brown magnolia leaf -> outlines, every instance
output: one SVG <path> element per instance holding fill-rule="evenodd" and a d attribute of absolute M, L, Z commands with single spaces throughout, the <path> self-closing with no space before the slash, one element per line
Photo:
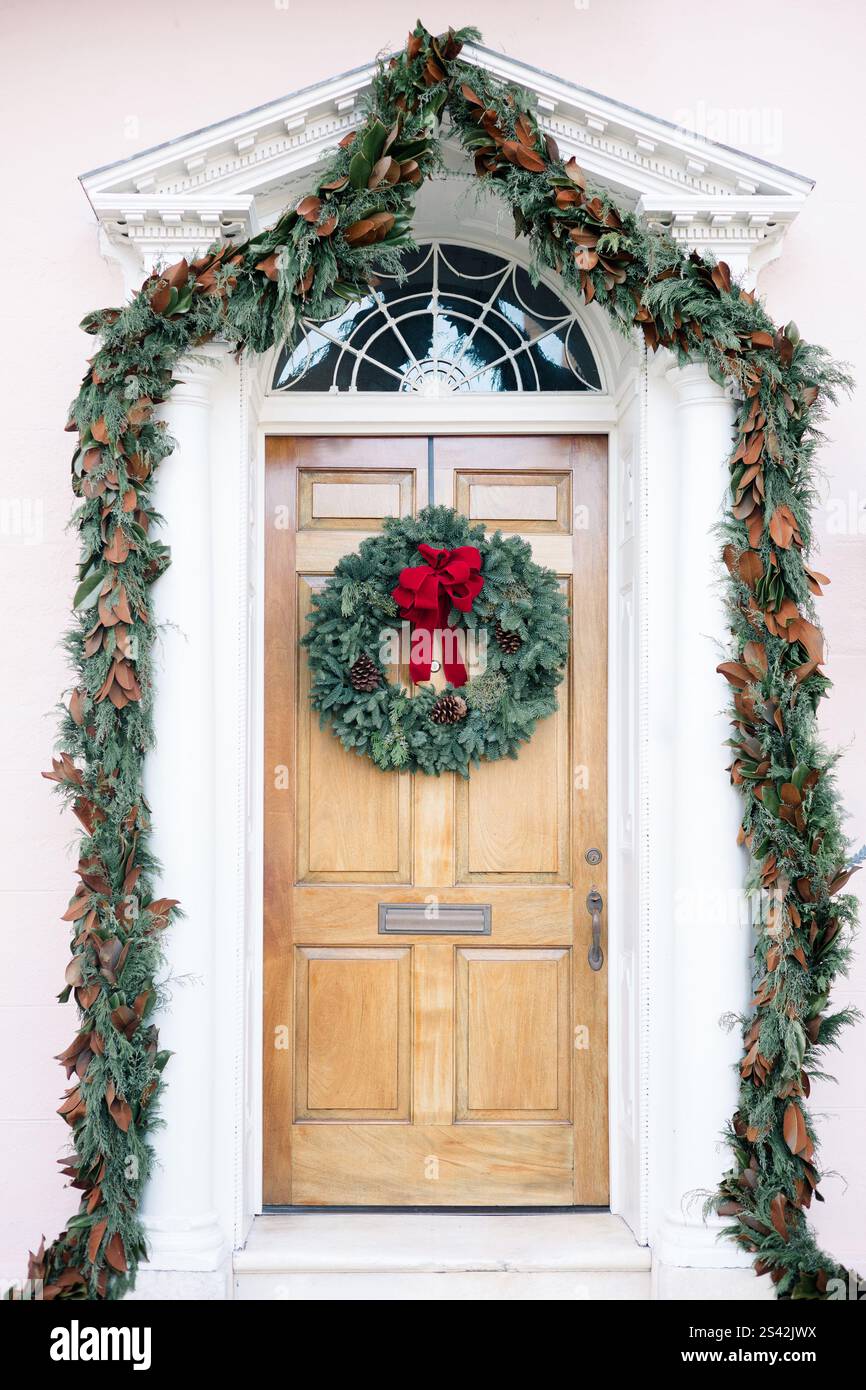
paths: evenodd
<path fill-rule="evenodd" d="M 141 1019 L 130 1006 L 124 1004 L 116 1007 L 111 1013 L 111 1020 L 117 1031 L 125 1035 L 127 1039 L 131 1040 L 139 1025 Z"/>
<path fill-rule="evenodd" d="M 121 1274 L 127 1272 L 127 1265 L 122 1238 L 119 1233 L 115 1231 L 110 1238 L 106 1245 L 104 1253 L 107 1264 L 116 1272 Z"/>
<path fill-rule="evenodd" d="M 822 585 L 826 585 L 831 582 L 829 577 L 818 571 L 812 569 L 808 566 L 804 566 L 804 570 L 807 578 L 807 583 L 810 590 L 815 596 L 822 596 L 823 592 Z"/>
<path fill-rule="evenodd" d="M 716 668 L 717 673 L 722 674 L 733 685 L 742 688 L 749 684 L 752 678 L 751 673 L 747 667 L 738 662 L 729 661 L 719 664 Z"/>
<path fill-rule="evenodd" d="M 779 1193 L 773 1199 L 770 1205 L 770 1216 L 773 1226 L 782 1239 L 787 1242 L 790 1234 L 786 1221 L 786 1211 L 787 1199 L 783 1193 Z"/>
<path fill-rule="evenodd" d="M 420 166 L 416 160 L 411 159 L 402 162 L 400 168 L 400 176 L 401 180 L 417 186 L 421 181 L 422 177 Z"/>
<path fill-rule="evenodd" d="M 444 80 L 445 76 L 445 71 L 432 55 L 428 55 L 425 64 L 423 72 L 425 85 L 429 87 L 435 85 Z"/>
<path fill-rule="evenodd" d="M 392 165 L 397 164 L 389 155 L 383 155 L 373 166 L 368 180 L 367 187 L 372 190 L 380 186 L 386 179 Z"/>
<path fill-rule="evenodd" d="M 792 1100 L 786 1108 L 783 1121 L 783 1136 L 786 1144 L 792 1154 L 798 1155 L 804 1146 L 807 1138 L 804 1119 L 800 1106 Z"/>
<path fill-rule="evenodd" d="M 154 899 L 143 907 L 142 911 L 151 915 L 154 920 L 154 927 L 163 928 L 168 925 L 168 919 L 171 909 L 178 905 L 178 900 L 167 898 Z"/>
<path fill-rule="evenodd" d="M 88 1257 L 92 1265 L 95 1264 L 102 1239 L 107 1229 L 108 1224 L 107 1219 L 103 1219 L 93 1225 L 88 1240 L 87 1249 Z"/>
<path fill-rule="evenodd" d="M 115 526 L 110 542 L 103 551 L 103 557 L 110 564 L 119 565 L 124 563 L 133 547 L 129 538 L 120 526 Z"/>
<path fill-rule="evenodd" d="M 567 162 L 564 167 L 569 179 L 582 190 L 586 190 L 586 179 L 584 174 L 573 155 Z"/>
<path fill-rule="evenodd" d="M 132 1122 L 132 1111 L 128 1103 L 121 1097 L 117 1096 L 113 1081 L 109 1080 L 106 1085 L 105 1097 L 109 1112 L 112 1118 L 122 1132 L 126 1133 Z"/>
<path fill-rule="evenodd" d="M 368 240 L 373 240 L 374 226 L 370 218 L 361 218 L 343 230 L 343 237 L 346 243 L 351 246 L 367 244 Z"/>
<path fill-rule="evenodd" d="M 716 266 L 711 269 L 711 279 L 716 288 L 721 292 L 730 292 L 732 283 L 731 278 L 730 266 L 724 261 L 719 261 Z"/>
<path fill-rule="evenodd" d="M 768 658 L 765 648 L 760 644 L 754 641 L 749 641 L 745 646 L 743 652 L 743 660 L 753 675 L 757 678 L 768 673 Z"/>
<path fill-rule="evenodd" d="M 793 527 L 781 508 L 777 508 L 772 515 L 769 526 L 770 535 L 774 542 L 782 549 L 786 549 L 790 547 L 793 536 Z"/>
<path fill-rule="evenodd" d="M 261 272 L 270 280 L 274 282 L 278 281 L 278 258 L 277 253 L 273 253 L 255 265 L 255 270 Z"/>
<path fill-rule="evenodd" d="M 574 253 L 574 261 L 579 270 L 587 272 L 592 270 L 597 266 L 599 259 L 597 252 L 587 247 L 578 247 Z"/>
<path fill-rule="evenodd" d="M 180 288 L 186 284 L 189 277 L 189 265 L 186 259 L 182 258 L 181 260 L 170 267 L 163 272 L 161 278 L 167 283 L 170 288 Z"/>
<path fill-rule="evenodd" d="M 832 896 L 847 884 L 854 873 L 858 871 L 860 865 L 855 865 L 834 876 L 828 884 L 828 894 Z"/>
<path fill-rule="evenodd" d="M 320 199 L 314 195 L 308 195 L 300 200 L 296 207 L 296 211 L 298 215 L 308 222 L 314 224 L 318 221 L 322 208 L 322 203 Z"/>
<path fill-rule="evenodd" d="M 534 172 L 544 172 L 546 165 L 544 158 L 533 149 L 528 149 L 523 144 L 517 143 L 515 151 L 515 162 L 527 171 Z"/>
<path fill-rule="evenodd" d="M 138 994 L 133 1002 L 133 1009 L 139 1020 L 143 1017 L 147 1005 L 151 997 L 152 993 L 149 989 L 145 989 Z"/>
<path fill-rule="evenodd" d="M 753 347 L 767 347 L 772 348 L 774 345 L 774 340 L 771 334 L 763 330 L 759 330 L 751 333 L 750 338 Z"/>
<path fill-rule="evenodd" d="M 83 963 L 80 956 L 74 956 L 70 961 L 66 968 L 64 977 L 67 984 L 72 987 L 80 986 L 83 982 Z"/>
<path fill-rule="evenodd" d="M 731 1216 L 738 1215 L 742 1210 L 742 1206 L 739 1202 L 729 1199 L 719 1203 L 716 1209 L 718 1214 L 724 1216 Z"/>
<path fill-rule="evenodd" d="M 738 563 L 738 571 L 743 581 L 752 589 L 763 576 L 764 570 L 760 554 L 755 550 L 749 549 L 740 555 Z"/>

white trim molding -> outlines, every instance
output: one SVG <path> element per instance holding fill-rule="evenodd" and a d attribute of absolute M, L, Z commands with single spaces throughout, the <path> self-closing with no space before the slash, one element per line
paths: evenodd
<path fill-rule="evenodd" d="M 271 223 L 301 190 L 317 165 L 362 118 L 363 100 L 376 71 L 371 63 L 81 176 L 82 187 L 110 241 L 133 247 L 147 271 L 157 260 L 195 254 L 217 239 L 244 237 Z M 469 44 L 464 58 L 535 94 L 542 128 L 555 137 L 565 158 L 574 155 L 594 181 L 610 187 L 624 203 L 689 246 L 727 258 L 735 272 L 752 281 L 758 268 L 777 253 L 780 241 L 813 186 L 810 179 L 714 141 L 484 47 Z M 446 154 L 461 157 L 445 123 Z"/>

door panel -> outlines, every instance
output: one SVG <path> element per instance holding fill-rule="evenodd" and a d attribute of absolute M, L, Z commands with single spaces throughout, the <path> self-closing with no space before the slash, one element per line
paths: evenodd
<path fill-rule="evenodd" d="M 363 948 L 300 947 L 296 950 L 295 1061 L 296 1087 L 295 1119 L 330 1121 L 355 1119 L 409 1121 L 411 1104 L 411 947 Z"/>
<path fill-rule="evenodd" d="M 570 952 L 566 949 L 456 949 L 457 1121 L 513 1121 L 568 1120 L 571 1114 L 570 1021 L 571 971 Z"/>
<path fill-rule="evenodd" d="M 309 700 L 310 674 L 307 662 L 300 659 L 297 683 L 297 857 L 299 882 L 410 882 L 412 824 L 411 811 L 411 779 L 407 773 L 385 778 L 372 763 L 347 751 L 327 729 L 323 730 Z M 325 583 L 324 577 L 297 576 L 299 634 L 305 632 L 312 594 Z M 350 806 L 360 807 L 363 814 L 346 814 Z"/>
<path fill-rule="evenodd" d="M 434 498 L 531 542 L 535 560 L 554 568 L 574 610 L 572 655 L 557 714 L 541 722 L 518 758 L 474 768 L 470 779 L 385 774 L 343 748 L 310 710 L 307 660 L 298 647 L 314 592 L 334 566 L 391 513 L 409 514 L 428 501 L 427 439 L 269 439 L 266 454 L 266 603 L 265 630 L 265 1201 L 277 1204 L 493 1205 L 590 1204 L 607 1202 L 606 973 L 589 971 L 586 896 L 592 886 L 605 893 L 604 862 L 592 868 L 584 857 L 589 846 L 606 852 L 606 446 L 601 438 L 441 438 L 432 442 Z M 485 903 L 492 909 L 490 937 L 377 933 L 381 903 L 418 903 L 434 927 L 439 903 Z"/>
<path fill-rule="evenodd" d="M 456 789 L 457 883 L 526 882 L 569 882 L 570 870 L 569 722 L 568 717 L 569 677 L 559 687 L 560 710 L 538 724 L 531 741 L 523 747 L 517 760 L 503 759 L 484 767 L 482 777 L 462 778 Z"/>
<path fill-rule="evenodd" d="M 479 1206 L 571 1205 L 574 1162 L 569 1127 L 564 1125 L 526 1125 L 513 1128 L 501 1125 L 399 1126 L 369 1124 L 337 1126 L 298 1125 L 294 1133 L 292 1199 L 295 1205 Z"/>

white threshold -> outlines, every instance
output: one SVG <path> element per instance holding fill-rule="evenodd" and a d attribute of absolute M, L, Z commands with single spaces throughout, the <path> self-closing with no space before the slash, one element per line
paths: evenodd
<path fill-rule="evenodd" d="M 234 1254 L 234 1297 L 252 1300 L 323 1300 L 394 1301 L 649 1299 L 651 1251 L 637 1244 L 625 1222 L 610 1213 L 568 1210 L 559 1212 L 270 1212 L 256 1217 L 245 1246 Z"/>

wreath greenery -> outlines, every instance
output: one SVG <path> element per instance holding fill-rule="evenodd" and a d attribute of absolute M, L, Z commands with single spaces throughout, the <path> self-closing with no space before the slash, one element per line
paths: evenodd
<path fill-rule="evenodd" d="M 247 244 L 217 244 L 196 261 L 155 270 L 128 305 L 88 314 L 81 327 L 100 337 L 66 426 L 79 436 L 71 470 L 81 548 L 75 615 L 66 642 L 75 676 L 51 776 L 84 828 L 75 893 L 64 918 L 73 928 L 67 983 L 79 1009 L 77 1034 L 60 1058 L 71 1084 L 61 1107 L 74 1141 L 64 1170 L 80 1194 L 79 1209 L 56 1239 L 30 1258 L 29 1277 L 43 1281 L 45 1298 L 122 1297 L 146 1248 L 139 1213 L 165 1060 L 151 1016 L 158 996 L 159 940 L 178 912 L 174 899 L 153 897 L 157 868 L 149 849 L 150 814 L 143 792 L 144 761 L 153 741 L 153 623 L 147 593 L 171 560 L 155 536 L 154 478 L 174 445 L 156 414 L 183 356 L 219 334 L 255 352 L 296 336 L 302 316 L 325 319 L 369 292 L 377 270 L 400 274 L 402 248 L 410 246 L 414 191 L 442 165 L 439 127 L 444 111 L 473 160 L 480 187 L 494 188 L 513 210 L 516 234 L 528 237 L 535 266 L 553 267 L 585 302 L 596 301 L 625 334 L 641 331 L 649 349 L 667 348 L 679 362 L 701 359 L 737 404 L 724 549 L 733 658 L 719 667 L 732 686 L 732 776 L 744 799 L 740 839 L 749 852 L 748 889 L 762 892 L 768 909 L 755 934 L 753 1013 L 742 1021 L 741 1087 L 728 1135 L 733 1160 L 713 1204 L 732 1220 L 725 1233 L 751 1254 L 783 1298 L 828 1298 L 850 1273 L 817 1245 L 805 1215 L 820 1180 L 815 1133 L 806 1106 L 810 1083 L 852 1012 L 828 1005 L 833 984 L 847 971 L 856 900 L 840 892 L 853 869 L 829 756 L 818 738 L 816 708 L 829 687 L 813 600 L 826 580 L 807 565 L 820 418 L 849 378 L 821 349 L 802 340 L 793 323 L 777 328 L 753 293 L 739 289 L 726 265 L 692 254 L 590 185 L 574 159 L 564 162 L 524 91 L 460 60 L 462 41 L 479 37 L 472 28 L 433 36 L 418 22 L 401 52 L 379 65 L 359 129 L 346 138 L 310 194 Z"/>
<path fill-rule="evenodd" d="M 398 769 L 435 774 L 451 770 L 467 776 L 471 764 L 516 755 L 539 721 L 557 709 L 556 688 L 563 678 L 569 644 L 566 602 L 553 572 L 532 562 L 531 547 L 517 536 L 490 535 L 451 508 L 438 506 L 426 508 L 416 517 L 386 519 L 381 535 L 364 540 L 356 553 L 342 558 L 321 591 L 314 595 L 309 628 L 303 639 L 314 675 L 311 692 L 312 703 L 346 748 L 369 757 L 383 770 Z M 475 633 L 484 656 L 483 669 L 458 690 L 468 712 L 453 723 L 437 723 L 432 716 L 443 695 L 430 684 L 420 685 L 412 698 L 403 684 L 388 682 L 381 653 L 384 633 L 400 622 L 397 605 L 391 595 L 403 568 L 419 564 L 418 546 L 423 543 L 447 550 L 466 545 L 476 546 L 482 557 L 483 590 L 467 614 L 452 606 L 448 624 Z M 360 657 L 367 657 L 381 677 L 373 690 L 358 690 L 352 685 L 351 670 Z M 497 628 L 520 639 L 515 651 L 504 650 L 496 638 Z M 449 681 L 444 693 L 456 689 Z"/>

